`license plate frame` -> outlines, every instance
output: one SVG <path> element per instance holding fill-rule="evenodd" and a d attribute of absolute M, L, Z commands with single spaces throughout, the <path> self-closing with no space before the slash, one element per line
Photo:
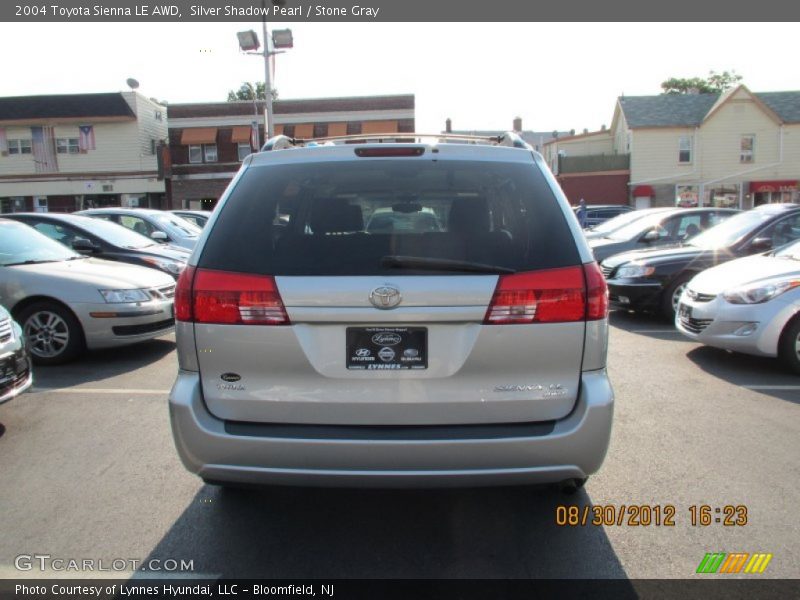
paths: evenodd
<path fill-rule="evenodd" d="M 428 327 L 382 326 L 371 326 L 367 327 L 346 327 L 345 365 L 348 370 L 424 370 L 428 368 Z"/>

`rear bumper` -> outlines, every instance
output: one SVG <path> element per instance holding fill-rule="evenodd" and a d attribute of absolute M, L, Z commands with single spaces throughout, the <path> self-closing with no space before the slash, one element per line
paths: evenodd
<path fill-rule="evenodd" d="M 553 482 L 571 478 L 583 478 L 597 471 L 603 462 L 609 444 L 613 411 L 613 392 L 604 369 L 583 373 L 580 395 L 572 414 L 554 423 L 549 432 L 528 436 L 522 435 L 460 438 L 456 435 L 443 435 L 438 439 L 399 439 L 395 436 L 343 437 L 232 434 L 230 424 L 210 414 L 203 401 L 199 376 L 197 372 L 180 371 L 169 400 L 171 422 L 176 448 L 186 468 L 204 479 L 239 483 L 371 487 L 422 487 L 500 485 Z"/>

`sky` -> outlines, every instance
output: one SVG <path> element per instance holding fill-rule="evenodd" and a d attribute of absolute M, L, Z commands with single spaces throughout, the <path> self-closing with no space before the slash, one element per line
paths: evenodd
<path fill-rule="evenodd" d="M 752 91 L 800 90 L 800 69 L 793 67 L 798 55 L 796 23 L 274 23 L 275 28 L 292 28 L 295 47 L 276 57 L 274 86 L 282 99 L 413 93 L 416 98 L 416 131 L 440 132 L 449 116 L 455 129 L 510 129 L 515 116 L 523 118 L 523 128 L 537 131 L 598 129 L 610 125 L 617 96 L 659 94 L 661 82 L 671 77 L 706 77 L 709 71 L 735 70 Z M 239 52 L 236 32 L 253 28 L 261 36 L 261 22 L 223 23 L 40 23 L 0 24 L 5 53 L 0 65 L 0 96 L 125 91 L 128 77 L 139 80 L 141 94 L 171 103 L 225 101 L 228 91 L 239 87 L 243 81 L 263 81 L 263 59 Z M 8 48 L 18 49 L 12 60 Z"/>

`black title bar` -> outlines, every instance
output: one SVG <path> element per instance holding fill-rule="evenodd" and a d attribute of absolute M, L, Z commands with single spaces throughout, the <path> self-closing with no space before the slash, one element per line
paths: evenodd
<path fill-rule="evenodd" d="M 725 3 L 691 0 L 671 0 L 667 2 L 643 2 L 639 0 L 572 0 L 568 2 L 517 0 L 327 0 L 191 0 L 169 0 L 163 3 L 143 2 L 133 3 L 128 0 L 4 0 L 0 5 L 0 21 L 19 22 L 164 22 L 260 21 L 265 19 L 272 23 L 295 22 L 493 22 L 523 21 L 540 22 L 565 21 L 581 22 L 640 21 L 693 21 L 697 22 L 740 21 L 792 21 L 800 18 L 800 3 L 781 0 L 762 0 L 756 3 L 734 0 Z M 680 37 L 680 28 L 676 26 L 675 39 L 652 40 L 654 44 L 674 44 Z M 493 35 L 502 35 L 502 29 L 498 29 Z M 624 44 L 624 37 L 614 42 Z M 640 47 L 631 51 L 647 51 Z"/>

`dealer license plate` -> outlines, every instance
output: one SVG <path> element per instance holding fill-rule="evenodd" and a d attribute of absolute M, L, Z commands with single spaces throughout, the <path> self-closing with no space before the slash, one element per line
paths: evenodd
<path fill-rule="evenodd" d="M 427 369 L 427 328 L 401 327 L 348 327 L 346 331 L 346 365 L 349 370 L 396 370 Z"/>

